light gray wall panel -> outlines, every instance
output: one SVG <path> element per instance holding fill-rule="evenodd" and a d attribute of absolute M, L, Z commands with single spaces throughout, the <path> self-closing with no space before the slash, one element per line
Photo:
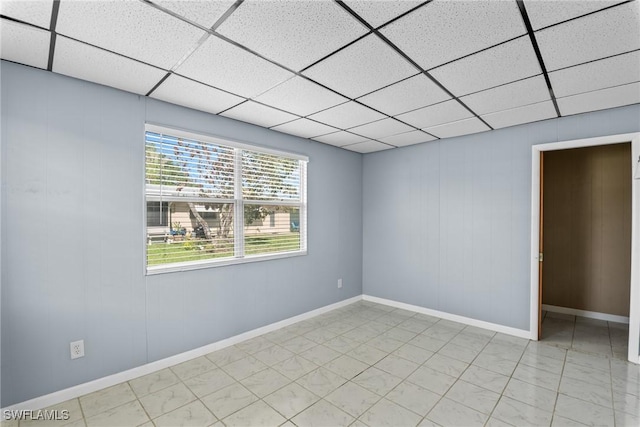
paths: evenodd
<path fill-rule="evenodd" d="M 362 290 L 362 155 L 254 126 L 89 83 L 2 61 L 0 66 L 2 99 L 2 280 L 1 295 L 2 407 L 154 361 L 361 294 Z M 179 273 L 144 276 L 144 226 L 143 221 L 144 121 L 203 132 L 309 156 L 309 255 L 292 258 Z M 85 339 L 86 358 L 69 360 L 69 341 Z M 337 278 L 344 278 L 343 289 L 337 289 Z"/>
<path fill-rule="evenodd" d="M 640 131 L 640 105 L 624 107 L 534 123 L 365 155 L 363 176 L 363 237 L 363 290 L 365 294 L 407 303 L 525 330 L 529 329 L 531 195 L 531 145 L 536 144 Z M 398 229 L 380 232 L 378 225 L 381 221 L 404 224 Z M 389 209 L 390 201 L 406 209 Z M 422 179 L 416 179 L 415 167 Z M 419 213 L 413 209 L 418 202 Z"/>

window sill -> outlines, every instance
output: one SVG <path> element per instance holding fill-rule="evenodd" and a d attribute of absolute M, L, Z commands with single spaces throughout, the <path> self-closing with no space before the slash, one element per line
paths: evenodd
<path fill-rule="evenodd" d="M 210 268 L 257 262 L 301 256 L 307 256 L 307 250 L 301 251 L 289 252 L 276 254 L 258 255 L 251 255 L 240 258 L 229 258 L 224 260 L 206 261 L 196 261 L 157 266 L 146 267 L 146 274 L 147 276 L 159 274 L 180 272 Z"/>

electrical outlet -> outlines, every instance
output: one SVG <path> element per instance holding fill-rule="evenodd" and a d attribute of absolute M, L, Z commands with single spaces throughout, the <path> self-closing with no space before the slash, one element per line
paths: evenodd
<path fill-rule="evenodd" d="M 343 282 L 342 278 L 339 278 L 337 282 L 337 288 L 340 288 L 338 289 L 342 288 Z"/>
<path fill-rule="evenodd" d="M 84 357 L 85 354 L 84 349 L 84 342 L 85 341 L 81 340 L 79 341 L 71 342 L 70 345 L 70 353 L 71 359 L 75 359 L 79 358 Z"/>

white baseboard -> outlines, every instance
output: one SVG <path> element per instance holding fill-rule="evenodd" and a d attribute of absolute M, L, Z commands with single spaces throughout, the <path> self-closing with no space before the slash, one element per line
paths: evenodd
<path fill-rule="evenodd" d="M 473 326 L 522 338 L 530 339 L 531 335 L 530 331 L 514 328 L 457 315 L 448 313 L 413 305 L 367 295 L 363 295 L 363 300 L 390 306 L 428 315 Z"/>
<path fill-rule="evenodd" d="M 571 308 L 542 304 L 542 310 L 552 312 L 579 316 L 587 318 L 595 319 L 613 322 L 629 324 L 629 317 L 622 316 L 590 311 L 583 310 Z"/>
<path fill-rule="evenodd" d="M 134 368 L 55 392 L 0 409 L 1 414 L 6 410 L 34 410 L 41 409 L 73 399 L 147 374 L 176 365 L 224 348 L 279 329 L 353 303 L 362 300 L 362 294 L 354 297 L 332 304 L 286 319 L 210 344 Z"/>

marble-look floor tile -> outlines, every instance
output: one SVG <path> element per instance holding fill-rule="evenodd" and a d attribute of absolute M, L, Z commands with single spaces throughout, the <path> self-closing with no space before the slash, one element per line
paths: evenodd
<path fill-rule="evenodd" d="M 263 350 L 275 344 L 273 342 L 261 336 L 257 337 L 253 338 L 235 345 L 235 347 L 249 354 L 253 354 Z"/>
<path fill-rule="evenodd" d="M 111 427 L 115 426 L 122 427 L 132 427 L 141 425 L 150 420 L 139 402 L 136 400 L 100 413 L 94 416 L 85 418 L 87 427 Z"/>
<path fill-rule="evenodd" d="M 584 424 L 598 426 L 614 426 L 614 414 L 612 409 L 561 394 L 558 397 L 555 410 L 555 413 L 560 416 L 580 422 Z"/>
<path fill-rule="evenodd" d="M 387 337 L 382 335 L 375 338 L 365 343 L 370 346 L 378 349 L 388 354 L 396 350 L 405 344 L 406 342 Z"/>
<path fill-rule="evenodd" d="M 449 341 L 449 343 L 457 345 L 468 348 L 477 352 L 481 352 L 490 341 L 491 337 L 490 336 L 482 335 L 464 330 Z"/>
<path fill-rule="evenodd" d="M 300 353 L 300 356 L 320 366 L 321 366 L 339 357 L 342 353 L 336 351 L 328 347 L 321 345 L 319 345 Z"/>
<path fill-rule="evenodd" d="M 406 344 L 393 352 L 392 354 L 408 360 L 418 364 L 422 364 L 435 354 L 434 352 L 425 349 L 411 344 Z"/>
<path fill-rule="evenodd" d="M 471 383 L 497 393 L 502 393 L 510 377 L 482 368 L 471 364 L 461 376 L 460 379 Z"/>
<path fill-rule="evenodd" d="M 451 426 L 465 426 L 469 427 L 478 426 L 483 426 L 489 416 L 479 412 L 453 401 L 446 398 L 443 398 L 429 413 L 427 416 L 428 419 L 444 427 Z"/>
<path fill-rule="evenodd" d="M 292 383 L 265 397 L 263 400 L 281 414 L 287 418 L 291 418 L 319 400 L 319 397 L 296 383 Z"/>
<path fill-rule="evenodd" d="M 233 346 L 232 346 L 207 354 L 205 357 L 220 367 L 225 366 L 231 363 L 247 357 L 248 355 L 247 353 Z"/>
<path fill-rule="evenodd" d="M 325 396 L 346 382 L 347 382 L 347 379 L 323 367 L 321 367 L 298 379 L 296 382 L 308 390 L 321 397 Z"/>
<path fill-rule="evenodd" d="M 197 399 L 195 395 L 182 383 L 180 383 L 150 394 L 140 398 L 140 402 L 151 418 L 155 418 L 180 407 Z"/>
<path fill-rule="evenodd" d="M 258 352 L 252 355 L 257 359 L 268 366 L 271 366 L 282 361 L 291 357 L 295 354 L 279 345 L 275 345 Z"/>
<path fill-rule="evenodd" d="M 286 377 L 270 367 L 240 381 L 240 383 L 260 398 L 262 398 L 283 387 L 292 381 Z"/>
<path fill-rule="evenodd" d="M 180 380 L 173 372 L 173 371 L 167 368 L 129 381 L 129 384 L 137 396 L 140 397 L 154 392 L 178 383 Z"/>
<path fill-rule="evenodd" d="M 336 427 L 341 427 L 350 425 L 354 420 L 354 418 L 343 411 L 324 400 L 321 400 L 294 417 L 291 421 L 297 426 L 316 427 L 325 427 L 329 426 Z"/>
<path fill-rule="evenodd" d="M 554 414 L 553 419 L 551 425 L 551 427 L 585 427 L 585 424 L 580 423 L 576 421 Z"/>
<path fill-rule="evenodd" d="M 590 383 L 565 376 L 562 378 L 559 389 L 560 393 L 596 404 L 612 408 L 613 406 L 611 385 L 608 384 L 594 385 Z"/>
<path fill-rule="evenodd" d="M 128 383 L 122 383 L 111 387 L 86 395 L 79 398 L 80 403 L 84 416 L 88 418 L 98 414 L 117 407 L 136 399 L 135 395 Z"/>
<path fill-rule="evenodd" d="M 241 380 L 250 376 L 258 372 L 267 368 L 267 365 L 251 356 L 235 361 L 222 367 L 222 369 L 236 380 Z"/>
<path fill-rule="evenodd" d="M 415 338 L 408 342 L 408 344 L 419 347 L 432 352 L 436 352 L 440 350 L 447 342 L 430 336 L 424 335 L 424 333 L 415 337 Z"/>
<path fill-rule="evenodd" d="M 207 407 L 218 419 L 222 419 L 258 400 L 258 398 L 247 389 L 238 383 L 236 383 L 202 398 L 201 400 Z"/>
<path fill-rule="evenodd" d="M 558 360 L 564 362 L 567 353 L 566 349 L 554 346 L 548 345 L 541 341 L 530 341 L 524 353 L 530 353 Z"/>
<path fill-rule="evenodd" d="M 522 356 L 524 352 L 524 348 L 520 347 L 515 347 L 506 343 L 502 342 L 497 342 L 491 341 L 482 351 L 480 354 L 485 355 L 490 355 L 513 361 L 518 362 Z"/>
<path fill-rule="evenodd" d="M 465 363 L 470 363 L 477 357 L 480 352 L 471 348 L 462 346 L 449 342 L 443 347 L 438 351 L 438 354 L 461 361 Z"/>
<path fill-rule="evenodd" d="M 560 383 L 560 375 L 538 369 L 525 365 L 519 365 L 515 370 L 512 377 L 525 382 L 555 391 L 557 391 Z"/>
<path fill-rule="evenodd" d="M 549 426 L 552 419 L 552 413 L 534 407 L 507 397 L 503 396 L 498 403 L 492 414 L 493 417 L 514 426 Z"/>
<path fill-rule="evenodd" d="M 213 369 L 218 368 L 215 364 L 208 359 L 206 357 L 202 356 L 174 366 L 170 368 L 182 381 L 199 375 Z"/>
<path fill-rule="evenodd" d="M 454 377 L 459 377 L 465 370 L 469 366 L 467 363 L 447 357 L 437 353 L 422 365 L 430 368 Z"/>
<path fill-rule="evenodd" d="M 616 427 L 636 427 L 640 425 L 640 418 L 627 413 L 621 412 L 615 412 L 615 419 Z"/>
<path fill-rule="evenodd" d="M 276 427 L 286 422 L 286 419 L 263 401 L 257 401 L 232 414 L 224 419 L 223 422 L 227 427 Z"/>
<path fill-rule="evenodd" d="M 405 343 L 410 340 L 414 338 L 417 334 L 398 327 L 395 327 L 385 332 L 380 336 L 391 338 Z"/>
<path fill-rule="evenodd" d="M 462 404 L 477 411 L 487 414 L 490 414 L 500 397 L 500 395 L 470 383 L 460 380 L 453 385 L 446 394 L 445 397 Z"/>
<path fill-rule="evenodd" d="M 360 418 L 367 426 L 386 426 L 390 427 L 405 426 L 416 426 L 420 421 L 422 417 L 414 413 L 393 402 L 386 399 L 382 399 L 362 415 Z"/>
<path fill-rule="evenodd" d="M 400 384 L 394 389 L 386 395 L 386 398 L 418 414 L 423 416 L 427 414 L 440 399 L 441 395 L 435 393 L 409 382 L 405 381 Z"/>
<path fill-rule="evenodd" d="M 408 381 L 441 395 L 445 393 L 456 380 L 456 378 L 424 366 L 422 366 L 407 378 Z"/>
<path fill-rule="evenodd" d="M 611 377 L 610 373 L 601 370 L 566 362 L 563 372 L 563 377 L 567 377 L 580 380 L 585 381 L 597 386 L 606 386 L 611 384 Z"/>
<path fill-rule="evenodd" d="M 564 366 L 564 361 L 556 359 L 525 351 L 525 352 L 519 362 L 519 363 L 559 375 L 561 374 Z"/>
<path fill-rule="evenodd" d="M 366 344 L 364 344 L 350 351 L 346 354 L 351 357 L 369 365 L 373 365 L 388 355 L 388 353 L 370 346 Z"/>
<path fill-rule="evenodd" d="M 326 400 L 356 418 L 360 416 L 378 401 L 382 397 L 358 385 L 351 382 L 347 382 L 336 390 L 325 397 Z"/>
<path fill-rule="evenodd" d="M 498 356 L 485 354 L 481 354 L 476 357 L 472 363 L 472 365 L 478 366 L 497 373 L 508 376 L 511 376 L 517 366 L 517 362 L 505 359 Z"/>
<path fill-rule="evenodd" d="M 492 417 L 491 416 L 487 422 L 486 421 L 485 427 L 516 427 L 509 424 L 507 423 Z"/>
<path fill-rule="evenodd" d="M 410 318 L 400 323 L 397 327 L 404 330 L 418 334 L 422 332 L 428 328 L 431 324 L 430 322 L 413 318 Z"/>
<path fill-rule="evenodd" d="M 634 395 L 625 393 L 613 392 L 614 410 L 627 413 L 640 418 L 640 398 Z"/>
<path fill-rule="evenodd" d="M 68 417 L 58 417 L 67 419 L 60 419 L 44 420 L 37 417 L 21 419 L 19 423 L 21 427 L 34 427 L 43 426 L 46 424 L 47 427 L 65 427 L 74 424 L 84 423 L 82 410 L 78 399 L 73 399 L 45 408 L 44 412 L 46 411 L 50 414 L 62 415 L 65 410 Z M 12 425 L 5 418 L 9 416 L 11 412 L 6 412 L 0 415 L 0 427 L 6 427 Z M 18 427 L 18 421 L 14 419 L 15 423 L 12 427 Z"/>
<path fill-rule="evenodd" d="M 405 378 L 415 371 L 420 365 L 411 361 L 395 355 L 391 354 L 386 357 L 378 362 L 375 367 L 395 376 L 401 378 Z"/>
<path fill-rule="evenodd" d="M 326 368 L 345 378 L 350 379 L 356 376 L 368 368 L 368 365 L 362 362 L 352 358 L 346 355 L 343 355 L 330 362 L 325 365 Z"/>
<path fill-rule="evenodd" d="M 381 396 L 385 395 L 399 384 L 403 380 L 400 378 L 395 376 L 374 367 L 371 367 L 352 379 L 353 382 Z"/>
<path fill-rule="evenodd" d="M 153 420 L 155 427 L 194 427 L 198 426 L 202 427 L 206 427 L 211 425 L 217 421 L 216 417 L 199 401 L 195 401 L 173 411 L 159 417 Z"/>
<path fill-rule="evenodd" d="M 610 372 L 610 359 L 606 357 L 582 353 L 571 349 L 567 351 L 566 361 L 574 364 L 584 366 L 590 368 L 601 370 L 606 372 Z"/>
<path fill-rule="evenodd" d="M 293 357 L 285 360 L 274 365 L 272 368 L 293 381 L 310 372 L 319 367 L 312 362 L 300 356 L 293 356 Z"/>
<path fill-rule="evenodd" d="M 326 346 L 332 349 L 341 353 L 347 353 L 362 344 L 358 341 L 348 338 L 344 336 L 339 336 L 323 343 Z"/>
<path fill-rule="evenodd" d="M 557 392 L 512 378 L 509 382 L 503 393 L 503 395 L 548 412 L 553 412 L 557 396 Z"/>
<path fill-rule="evenodd" d="M 318 345 L 317 343 L 310 340 L 302 336 L 298 336 L 294 338 L 281 344 L 284 348 L 296 354 L 298 354 Z"/>
<path fill-rule="evenodd" d="M 196 396 L 200 398 L 219 390 L 236 382 L 235 380 L 221 369 L 218 368 L 184 381 L 184 383 Z"/>

